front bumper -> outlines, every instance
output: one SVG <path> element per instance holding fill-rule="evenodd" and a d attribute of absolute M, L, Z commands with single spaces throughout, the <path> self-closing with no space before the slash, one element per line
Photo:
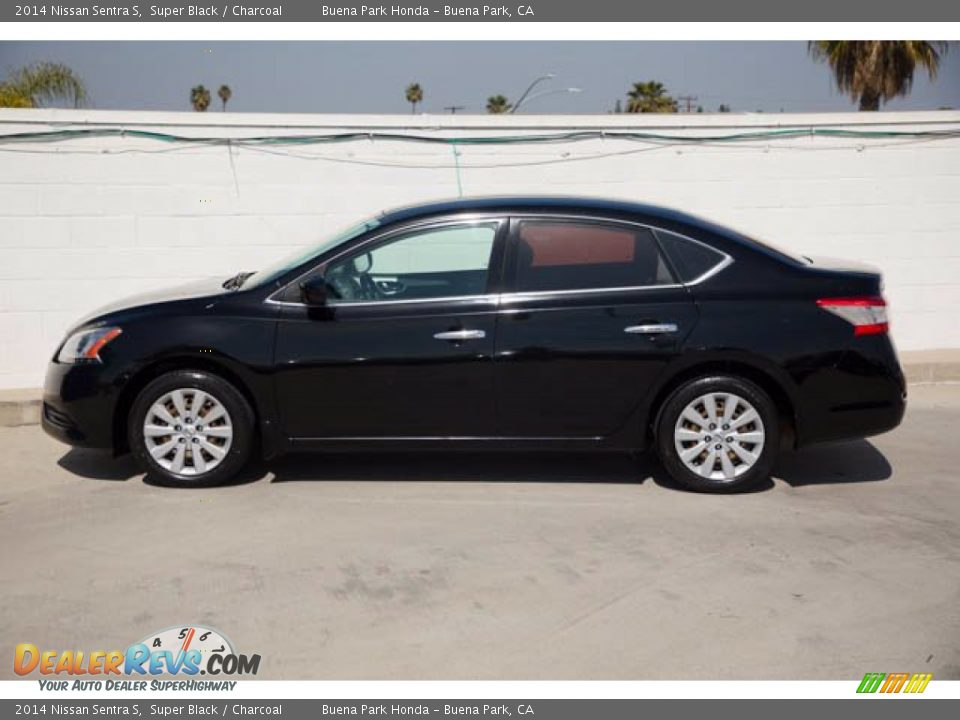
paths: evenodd
<path fill-rule="evenodd" d="M 114 418 L 117 394 L 115 387 L 106 380 L 104 366 L 98 363 L 70 364 L 51 362 L 48 366 L 44 386 L 41 424 L 44 431 L 56 439 L 75 446 L 104 449 L 112 449 L 114 445 Z"/>

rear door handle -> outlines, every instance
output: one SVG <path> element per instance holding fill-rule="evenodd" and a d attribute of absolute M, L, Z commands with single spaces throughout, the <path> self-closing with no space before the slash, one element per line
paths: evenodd
<path fill-rule="evenodd" d="M 447 331 L 434 334 L 434 338 L 439 340 L 454 341 L 462 341 L 480 339 L 485 338 L 486 334 L 484 330 L 457 330 L 455 331 Z"/>
<path fill-rule="evenodd" d="M 624 332 L 630 334 L 642 334 L 649 335 L 671 333 L 677 332 L 678 326 L 674 323 L 660 323 L 656 324 L 648 324 L 629 326 L 624 329 Z"/>

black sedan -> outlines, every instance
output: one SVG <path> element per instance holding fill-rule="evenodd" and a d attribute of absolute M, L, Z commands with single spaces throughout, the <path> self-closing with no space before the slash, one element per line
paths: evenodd
<path fill-rule="evenodd" d="M 171 485 L 212 485 L 230 480 L 255 452 L 266 458 L 291 451 L 499 449 L 641 451 L 653 445 L 670 475 L 687 488 L 706 491 L 737 491 L 768 477 L 781 447 L 868 436 L 896 427 L 905 412 L 905 383 L 888 331 L 880 274 L 869 267 L 798 257 L 693 216 L 652 206 L 584 198 L 514 197 L 449 201 L 385 212 L 267 269 L 130 299 L 79 323 L 57 349 L 47 371 L 42 420 L 46 432 L 70 444 L 133 453 L 153 478 Z"/>

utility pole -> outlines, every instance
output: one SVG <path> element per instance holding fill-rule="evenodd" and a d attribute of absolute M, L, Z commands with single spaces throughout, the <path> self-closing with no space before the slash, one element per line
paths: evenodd
<path fill-rule="evenodd" d="M 685 112 L 690 114 L 692 107 L 692 103 L 697 100 L 697 96 L 686 95 L 677 96 L 679 101 L 685 103 Z"/>
<path fill-rule="evenodd" d="M 456 114 L 457 110 L 462 110 L 466 108 L 466 106 L 458 105 L 452 105 L 450 106 L 445 106 L 444 109 L 449 111 L 450 114 Z"/>

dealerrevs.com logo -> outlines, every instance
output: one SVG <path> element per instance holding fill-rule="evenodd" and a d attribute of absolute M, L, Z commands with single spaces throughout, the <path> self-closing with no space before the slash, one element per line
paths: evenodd
<path fill-rule="evenodd" d="M 16 646 L 14 656 L 14 672 L 21 677 L 36 673 L 45 676 L 129 676 L 236 676 L 257 674 L 261 658 L 259 654 L 238 654 L 229 640 L 220 632 L 211 628 L 196 625 L 167 628 L 121 650 L 59 650 L 41 649 L 33 643 L 21 643 Z"/>

